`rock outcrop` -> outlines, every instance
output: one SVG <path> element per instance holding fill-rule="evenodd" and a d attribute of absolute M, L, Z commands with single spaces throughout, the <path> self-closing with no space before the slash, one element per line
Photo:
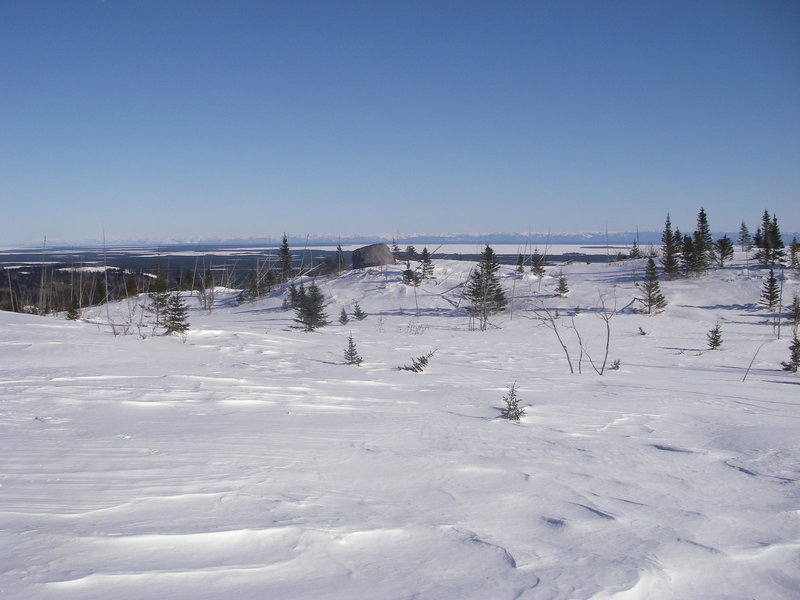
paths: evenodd
<path fill-rule="evenodd" d="M 384 265 L 389 264 L 394 264 L 395 260 L 388 246 L 383 243 L 378 243 L 356 249 L 352 253 L 352 265 L 354 269 Z"/>

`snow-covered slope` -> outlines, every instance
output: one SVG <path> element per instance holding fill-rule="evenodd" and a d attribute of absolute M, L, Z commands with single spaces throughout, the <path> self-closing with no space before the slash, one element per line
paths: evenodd
<path fill-rule="evenodd" d="M 290 328 L 294 314 L 282 310 L 280 294 L 236 307 L 233 292 L 219 291 L 214 311 L 203 311 L 192 298 L 191 329 L 184 341 L 135 327 L 115 338 L 104 322 L 130 320 L 128 303 L 87 310 L 81 323 L 0 312 L 0 597 L 12 599 L 264 599 L 594 599 L 800 598 L 800 378 L 779 369 L 788 356 L 788 328 L 778 341 L 765 311 L 757 306 L 763 272 L 739 265 L 696 279 L 661 282 L 669 307 L 657 317 L 637 314 L 629 304 L 643 275 L 643 261 L 556 267 L 542 280 L 504 270 L 503 283 L 514 305 L 484 332 L 470 331 L 460 290 L 472 264 L 440 261 L 435 278 L 416 289 L 402 285 L 400 266 L 317 281 L 328 300 L 331 325 L 311 334 Z M 612 335 L 608 362 L 619 359 L 621 368 L 597 375 L 577 343 L 576 330 L 596 367 L 604 360 L 605 322 L 597 316 L 601 305 L 623 309 L 609 321 Z M 518 424 L 497 418 L 508 386 L 515 382 L 527 414 Z M 544 306 L 561 315 L 557 322 L 576 372 L 571 375 L 564 352 L 537 310 Z M 336 320 L 342 307 L 349 311 L 357 300 L 370 317 L 341 326 Z M 351 333 L 365 362 L 359 367 L 344 365 L 342 355 Z M 397 369 L 429 351 L 436 351 L 422 374 Z M 722 349 L 706 351 L 706 334 L 718 322 L 722 328 Z M 553 297 L 556 273 L 563 270 L 572 289 L 566 298 Z M 799 283 L 789 279 L 783 294 L 788 299 Z M 741 379 L 759 347 L 746 381 Z"/>

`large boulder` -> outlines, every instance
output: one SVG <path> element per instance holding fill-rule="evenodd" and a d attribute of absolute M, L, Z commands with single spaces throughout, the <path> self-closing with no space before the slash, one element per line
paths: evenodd
<path fill-rule="evenodd" d="M 356 249 L 352 253 L 352 265 L 354 269 L 392 264 L 395 262 L 394 257 L 387 245 L 383 243 L 378 243 Z"/>

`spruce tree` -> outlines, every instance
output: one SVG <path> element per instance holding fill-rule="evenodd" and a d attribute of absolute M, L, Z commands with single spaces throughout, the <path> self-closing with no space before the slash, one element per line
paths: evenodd
<path fill-rule="evenodd" d="M 492 248 L 487 244 L 481 256 L 481 260 L 471 274 L 464 294 L 471 304 L 469 311 L 472 317 L 478 320 L 479 330 L 485 330 L 488 324 L 489 317 L 504 310 L 508 303 L 497 275 L 500 265 Z"/>
<path fill-rule="evenodd" d="M 752 239 L 750 235 L 749 230 L 745 222 L 742 221 L 739 232 L 739 243 L 742 252 L 747 252 L 751 247 L 752 243 Z"/>
<path fill-rule="evenodd" d="M 790 345 L 790 357 L 788 362 L 781 362 L 783 370 L 790 372 L 797 372 L 800 365 L 800 340 L 796 334 L 795 334 Z"/>
<path fill-rule="evenodd" d="M 531 258 L 531 271 L 533 275 L 539 278 L 543 277 L 545 274 L 545 256 L 539 254 L 537 248 L 533 254 Z"/>
<path fill-rule="evenodd" d="M 367 318 L 367 314 L 363 311 L 358 302 L 355 302 L 352 314 L 353 318 L 357 320 L 363 320 Z"/>
<path fill-rule="evenodd" d="M 779 285 L 773 269 L 770 269 L 768 277 L 766 278 L 762 287 L 762 291 L 760 299 L 760 304 L 766 307 L 770 310 L 774 310 L 778 306 L 779 300 Z"/>
<path fill-rule="evenodd" d="M 420 284 L 420 277 L 416 270 L 411 268 L 410 264 L 407 260 L 406 268 L 403 272 L 402 277 L 403 281 L 406 285 L 417 286 Z"/>
<path fill-rule="evenodd" d="M 345 259 L 343 250 L 340 244 L 338 244 L 336 252 L 336 261 L 335 272 L 338 274 L 345 270 L 346 265 L 345 263 Z"/>
<path fill-rule="evenodd" d="M 568 283 L 566 275 L 562 273 L 560 273 L 557 285 L 555 291 L 558 296 L 565 296 L 569 291 Z"/>
<path fill-rule="evenodd" d="M 346 325 L 349 321 L 349 317 L 344 307 L 343 309 L 342 307 L 339 318 L 339 323 L 342 325 Z"/>
<path fill-rule="evenodd" d="M 296 316 L 295 321 L 301 325 L 305 332 L 309 332 L 322 327 L 328 324 L 326 313 L 324 311 L 324 296 L 319 288 L 313 280 L 307 291 L 302 283 L 298 291 L 299 300 L 299 304 L 295 306 Z"/>
<path fill-rule="evenodd" d="M 138 286 L 136 274 L 128 272 L 125 277 L 124 284 L 125 293 L 126 297 L 132 297 L 138 295 Z"/>
<path fill-rule="evenodd" d="M 722 339 L 721 328 L 718 322 L 707 334 L 707 338 L 708 348 L 712 350 L 717 349 L 722 345 Z"/>
<path fill-rule="evenodd" d="M 521 274 L 525 273 L 524 272 L 524 259 L 523 255 L 519 252 L 517 260 L 516 273 Z"/>
<path fill-rule="evenodd" d="M 184 333 L 189 329 L 188 316 L 188 308 L 185 302 L 181 297 L 178 291 L 169 295 L 166 306 L 164 323 L 167 333 Z"/>
<path fill-rule="evenodd" d="M 525 410 L 519 406 L 519 400 L 517 396 L 517 387 L 515 383 L 508 387 L 508 394 L 502 398 L 506 405 L 501 410 L 501 417 L 513 421 L 519 421 L 521 417 L 525 415 Z"/>
<path fill-rule="evenodd" d="M 661 263 L 664 269 L 665 275 L 673 275 L 677 274 L 679 269 L 678 254 L 675 237 L 673 233 L 669 214 L 668 213 L 662 235 L 662 251 Z"/>
<path fill-rule="evenodd" d="M 795 236 L 793 238 L 789 248 L 789 263 L 792 269 L 800 269 L 800 244 Z"/>
<path fill-rule="evenodd" d="M 363 361 L 362 357 L 358 353 L 356 345 L 353 339 L 352 332 L 348 338 L 348 344 L 344 352 L 344 357 L 346 365 L 352 365 L 356 366 L 360 365 Z"/>
<path fill-rule="evenodd" d="M 407 261 L 410 260 L 416 260 L 417 256 L 417 252 L 414 246 L 412 245 L 408 245 L 405 253 Z"/>
<path fill-rule="evenodd" d="M 77 297 L 73 294 L 71 294 L 67 312 L 66 313 L 66 320 L 77 320 L 80 316 L 80 308 L 79 303 Z"/>
<path fill-rule="evenodd" d="M 279 253 L 281 268 L 281 282 L 286 282 L 291 278 L 293 271 L 292 259 L 287 236 L 285 232 L 283 235 Z"/>
<path fill-rule="evenodd" d="M 288 299 L 287 306 L 293 309 L 300 305 L 300 292 L 294 282 L 289 285 L 288 292 Z M 303 294 L 305 291 L 303 288 Z"/>
<path fill-rule="evenodd" d="M 715 257 L 714 246 L 706 213 L 702 206 L 697 217 L 697 226 L 692 239 L 694 247 L 695 273 L 703 273 L 707 271 L 710 263 Z"/>
<path fill-rule="evenodd" d="M 683 237 L 681 259 L 684 272 L 687 275 L 696 274 L 701 271 L 701 262 L 698 257 L 698 253 L 695 248 L 695 244 L 693 238 L 687 235 Z"/>
<path fill-rule="evenodd" d="M 651 315 L 662 311 L 666 306 L 666 301 L 660 289 L 657 268 L 653 259 L 649 257 L 646 269 L 644 281 L 636 284 L 644 294 L 644 298 L 636 298 L 642 305 L 642 312 Z"/>
<path fill-rule="evenodd" d="M 762 216 L 762 223 L 754 237 L 754 244 L 758 249 L 755 255 L 756 260 L 764 266 L 772 266 L 780 264 L 785 257 L 784 245 L 776 216 L 770 217 L 769 213 L 766 209 Z"/>
<path fill-rule="evenodd" d="M 95 283 L 94 291 L 92 299 L 92 305 L 101 305 L 107 302 L 108 296 L 107 289 L 103 277 L 97 277 Z"/>
<path fill-rule="evenodd" d="M 725 235 L 715 243 L 716 255 L 719 266 L 724 267 L 725 260 L 730 260 L 733 258 L 734 248 L 732 240 L 726 235 Z"/>
<path fill-rule="evenodd" d="M 434 270 L 432 261 L 432 257 L 426 246 L 424 247 L 420 259 L 422 270 L 421 274 L 423 279 L 429 279 L 433 278 Z"/>
<path fill-rule="evenodd" d="M 150 302 L 150 306 L 149 310 L 155 315 L 155 325 L 160 326 L 164 324 L 165 313 L 169 295 L 168 292 L 168 284 L 159 265 L 157 267 L 156 278 L 150 286 L 149 294 Z"/>

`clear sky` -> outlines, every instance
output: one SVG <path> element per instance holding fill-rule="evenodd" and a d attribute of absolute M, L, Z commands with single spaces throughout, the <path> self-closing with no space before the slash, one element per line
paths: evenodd
<path fill-rule="evenodd" d="M 783 231 L 800 231 L 800 1 L 732 0 L 390 1 L 246 1 L 0 0 L 0 245 L 58 240 L 111 239 L 180 239 L 298 234 L 398 233 L 661 230 L 667 211 L 682 230 L 692 230 L 698 209 L 704 205 L 714 231 L 735 230 L 744 219 L 754 231 L 765 208 L 777 214 Z"/>

